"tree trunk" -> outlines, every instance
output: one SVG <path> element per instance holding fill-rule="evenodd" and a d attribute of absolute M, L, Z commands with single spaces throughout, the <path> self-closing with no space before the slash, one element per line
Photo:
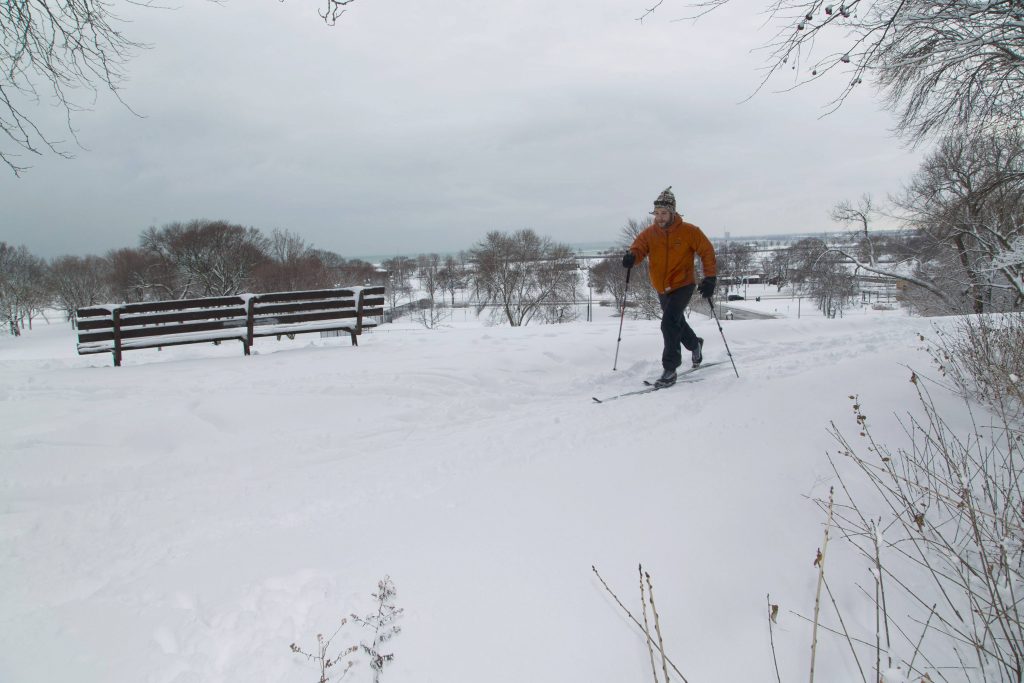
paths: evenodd
<path fill-rule="evenodd" d="M 976 272 L 970 265 L 966 246 L 961 235 L 959 235 L 953 240 L 962 266 L 967 274 L 970 281 L 970 287 L 972 302 L 974 313 L 979 314 L 983 313 L 985 309 L 983 291 Z"/>

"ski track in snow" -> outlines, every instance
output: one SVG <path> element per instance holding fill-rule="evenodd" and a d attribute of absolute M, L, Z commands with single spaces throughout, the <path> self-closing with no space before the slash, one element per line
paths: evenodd
<path fill-rule="evenodd" d="M 879 417 L 902 408 L 912 395 L 906 363 L 928 368 L 914 334 L 930 323 L 896 314 L 836 320 L 731 321 L 723 324 L 741 377 L 726 363 L 701 371 L 702 381 L 601 406 L 589 400 L 634 389 L 661 370 L 658 322 L 626 321 L 617 371 L 611 372 L 618 320 L 516 329 L 467 326 L 420 333 L 381 329 L 352 349 L 345 340 L 261 340 L 249 359 L 234 344 L 129 352 L 123 368 L 110 368 L 109 356 L 75 357 L 72 334 L 63 325 L 42 325 L 23 340 L 0 338 L 0 464 L 0 643 L 0 681 L 311 681 L 311 667 L 287 649 L 292 641 L 312 650 L 318 631 L 329 635 L 350 611 L 370 611 L 377 579 L 390 572 L 407 613 L 385 681 L 616 681 L 644 676 L 645 648 L 588 571 L 593 561 L 624 595 L 632 596 L 638 560 L 653 571 L 679 664 L 691 681 L 769 679 L 762 611 L 765 591 L 804 601 L 814 577 L 806 557 L 820 540 L 816 508 L 803 497 L 828 490 L 828 420 L 851 426 L 848 394 L 859 393 Z M 792 622 L 782 634 L 781 664 L 793 671 L 804 665 L 804 628 Z M 714 322 L 695 320 L 708 362 L 728 359 Z M 338 639 L 355 643 L 363 634 L 349 624 Z M 365 662 L 351 680 L 371 680 Z"/>

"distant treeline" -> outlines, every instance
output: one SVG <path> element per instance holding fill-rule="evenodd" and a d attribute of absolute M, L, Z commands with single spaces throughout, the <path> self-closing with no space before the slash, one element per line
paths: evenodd
<path fill-rule="evenodd" d="M 318 249 L 290 231 L 274 230 L 269 236 L 257 229 L 221 221 L 197 220 L 146 229 L 140 236 L 139 246 L 112 250 L 103 255 L 64 256 L 47 261 L 32 254 L 26 247 L 0 243 L 0 321 L 15 336 L 41 311 L 54 307 L 65 312 L 70 321 L 78 308 L 101 303 L 126 303 L 143 301 L 324 288 L 342 285 L 381 284 L 385 277 L 370 263 L 357 259 L 347 259 L 331 251 Z"/>

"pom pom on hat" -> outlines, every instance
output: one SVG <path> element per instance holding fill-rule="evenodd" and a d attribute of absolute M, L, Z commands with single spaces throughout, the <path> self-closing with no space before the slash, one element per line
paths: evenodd
<path fill-rule="evenodd" d="M 667 208 L 674 212 L 676 209 L 676 200 L 671 190 L 671 186 L 662 191 L 654 202 L 654 208 Z"/>

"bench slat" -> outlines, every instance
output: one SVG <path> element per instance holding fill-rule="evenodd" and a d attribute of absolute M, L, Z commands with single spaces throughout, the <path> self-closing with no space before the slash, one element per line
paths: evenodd
<path fill-rule="evenodd" d="M 122 350 L 133 350 L 209 342 L 224 341 L 246 341 L 246 334 L 238 334 L 237 327 L 234 331 L 226 330 L 221 334 L 214 332 L 170 335 L 166 336 L 124 340 L 122 344 Z M 113 340 L 102 342 L 78 343 L 78 354 L 108 353 L 114 350 Z"/>
<path fill-rule="evenodd" d="M 304 324 L 267 325 L 254 328 L 253 334 L 254 338 L 314 332 L 339 331 L 355 332 L 355 324 L 344 325 L 334 321 L 309 322 Z M 376 323 L 369 323 L 363 322 L 362 329 L 376 327 Z"/>
<path fill-rule="evenodd" d="M 327 320 L 356 318 L 358 315 L 358 311 L 354 309 L 345 310 L 307 313 L 293 314 L 285 314 L 263 317 L 256 317 L 253 322 L 255 326 L 260 326 L 268 324 L 281 324 L 298 323 Z"/>
<path fill-rule="evenodd" d="M 122 328 L 130 326 L 171 324 L 194 320 L 201 320 L 220 319 L 246 316 L 246 308 L 227 308 L 184 310 L 172 313 L 167 313 L 143 315 L 130 315 L 122 316 L 121 321 Z M 88 320 L 80 321 L 78 326 L 80 330 L 88 330 L 112 328 L 114 320 L 110 317 L 105 319 Z"/>
<path fill-rule="evenodd" d="M 148 327 L 122 328 L 121 333 L 122 339 L 134 339 L 150 337 L 164 337 L 170 335 L 221 330 L 235 330 L 240 328 L 243 335 L 248 322 L 245 317 L 231 319 L 196 323 L 174 324 Z M 79 335 L 79 343 L 86 343 L 98 341 L 114 340 L 114 330 L 100 332 L 92 332 Z"/>
<path fill-rule="evenodd" d="M 142 315 L 121 315 L 121 327 L 147 325 L 158 325 L 187 322 L 193 320 L 216 320 L 240 317 L 244 319 L 247 314 L 246 308 L 241 307 L 206 309 L 183 311 L 169 313 Z"/>
<path fill-rule="evenodd" d="M 254 295 L 253 299 L 256 304 L 265 303 L 271 303 L 291 301 L 308 301 L 326 299 L 345 298 L 354 299 L 356 296 L 356 291 L 349 289 L 333 289 L 329 290 L 315 290 L 291 292 L 280 292 Z"/>
<path fill-rule="evenodd" d="M 296 302 L 269 304 L 254 303 L 254 312 L 255 316 L 297 312 L 323 310 L 356 309 L 357 303 L 355 299 L 348 299 L 306 302 Z"/>
<path fill-rule="evenodd" d="M 76 315 L 80 318 L 84 317 L 111 316 L 114 309 L 120 309 L 122 316 L 143 313 L 153 313 L 180 310 L 191 310 L 199 308 L 214 308 L 232 306 L 246 306 L 246 299 L 241 296 L 227 296 L 223 297 L 208 297 L 204 298 L 172 300 L 115 305 L 109 304 L 78 309 Z"/>

